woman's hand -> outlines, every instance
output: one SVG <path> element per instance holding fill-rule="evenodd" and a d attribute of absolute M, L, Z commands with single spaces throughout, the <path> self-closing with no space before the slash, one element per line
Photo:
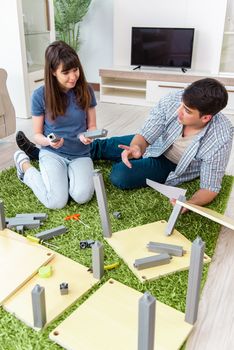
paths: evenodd
<path fill-rule="evenodd" d="M 49 146 L 50 146 L 55 149 L 58 149 L 63 146 L 64 142 L 64 138 L 60 138 L 58 141 L 54 142 L 53 142 L 49 140 Z"/>
<path fill-rule="evenodd" d="M 79 139 L 83 144 L 87 145 L 92 143 L 93 141 L 93 139 L 87 138 L 82 134 L 79 135 Z"/>

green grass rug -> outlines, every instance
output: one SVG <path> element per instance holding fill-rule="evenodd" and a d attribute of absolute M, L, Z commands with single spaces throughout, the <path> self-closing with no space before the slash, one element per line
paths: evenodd
<path fill-rule="evenodd" d="M 93 293 L 101 285 L 111 277 L 142 292 L 148 290 L 160 301 L 181 311 L 185 312 L 185 306 L 188 271 L 184 271 L 160 278 L 152 282 L 141 284 L 126 265 L 103 239 L 101 226 L 97 203 L 95 196 L 92 201 L 84 205 L 78 205 L 71 200 L 63 210 L 48 210 L 37 200 L 31 190 L 17 180 L 15 168 L 0 172 L 0 198 L 4 201 L 6 216 L 11 217 L 18 213 L 43 212 L 48 213 L 48 217 L 43 226 L 43 230 L 55 227 L 64 224 L 68 229 L 68 233 L 50 240 L 50 242 L 58 247 L 58 252 L 88 267 L 91 267 L 91 249 L 80 250 L 79 245 L 80 240 L 87 239 L 97 239 L 104 243 L 105 255 L 105 265 L 120 261 L 120 265 L 117 269 L 106 272 L 101 282 L 97 285 L 86 295 L 42 332 L 35 332 L 0 307 L 0 350 L 31 350 L 62 349 L 48 339 L 48 334 L 54 328 Z M 143 189 L 127 191 L 122 191 L 111 185 L 108 177 L 111 164 L 101 161 L 95 164 L 97 169 L 101 169 L 106 187 L 109 211 L 111 215 L 111 222 L 113 232 L 145 224 L 163 219 L 168 220 L 172 210 L 171 206 L 167 198 L 148 187 Z M 181 215 L 175 227 L 192 242 L 198 234 L 206 243 L 206 253 L 211 257 L 214 252 L 218 235 L 220 230 L 220 225 L 193 212 Z M 222 191 L 209 207 L 220 213 L 224 213 L 234 178 L 226 175 L 223 180 Z M 199 187 L 199 181 L 195 180 L 180 187 L 187 188 L 188 199 Z M 80 213 L 82 221 L 91 227 L 87 228 L 77 221 L 64 221 L 64 217 L 75 213 Z M 123 216 L 118 220 L 112 216 L 113 211 L 120 211 Z M 208 265 L 205 265 L 203 276 L 203 285 L 207 275 Z M 39 230 L 28 230 L 28 234 L 35 234 Z"/>

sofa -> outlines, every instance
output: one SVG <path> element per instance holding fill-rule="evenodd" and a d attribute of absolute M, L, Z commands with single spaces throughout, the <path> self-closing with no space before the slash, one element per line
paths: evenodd
<path fill-rule="evenodd" d="M 0 68 L 0 138 L 3 138 L 8 136 L 12 134 L 16 131 L 16 120 L 15 111 L 11 101 L 10 98 L 7 88 L 6 82 L 7 78 L 7 72 L 3 69 Z"/>

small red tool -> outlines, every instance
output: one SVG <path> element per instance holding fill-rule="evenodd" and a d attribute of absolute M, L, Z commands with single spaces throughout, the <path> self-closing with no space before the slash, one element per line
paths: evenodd
<path fill-rule="evenodd" d="M 78 221 L 84 225 L 86 227 L 90 228 L 90 226 L 89 226 L 83 222 L 80 218 L 80 214 L 74 214 L 67 216 L 63 219 L 66 220 L 73 220 Z"/>

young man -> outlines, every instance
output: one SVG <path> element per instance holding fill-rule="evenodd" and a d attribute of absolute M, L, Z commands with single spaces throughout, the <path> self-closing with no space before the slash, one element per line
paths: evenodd
<path fill-rule="evenodd" d="M 196 81 L 188 86 L 185 90 L 170 94 L 162 98 L 152 110 L 141 130 L 137 134 L 94 141 L 91 150 L 91 158 L 96 159 L 107 159 L 115 162 L 112 169 L 111 176 L 112 183 L 121 189 L 132 189 L 146 186 L 146 178 L 169 185 L 175 186 L 183 182 L 200 177 L 200 188 L 191 198 L 188 202 L 199 205 L 209 204 L 218 194 L 231 151 L 233 134 L 234 130 L 230 122 L 220 111 L 227 105 L 228 95 L 224 86 L 215 79 L 207 78 Z M 17 136 L 17 145 L 32 157 L 39 151 L 19 132 Z"/>

